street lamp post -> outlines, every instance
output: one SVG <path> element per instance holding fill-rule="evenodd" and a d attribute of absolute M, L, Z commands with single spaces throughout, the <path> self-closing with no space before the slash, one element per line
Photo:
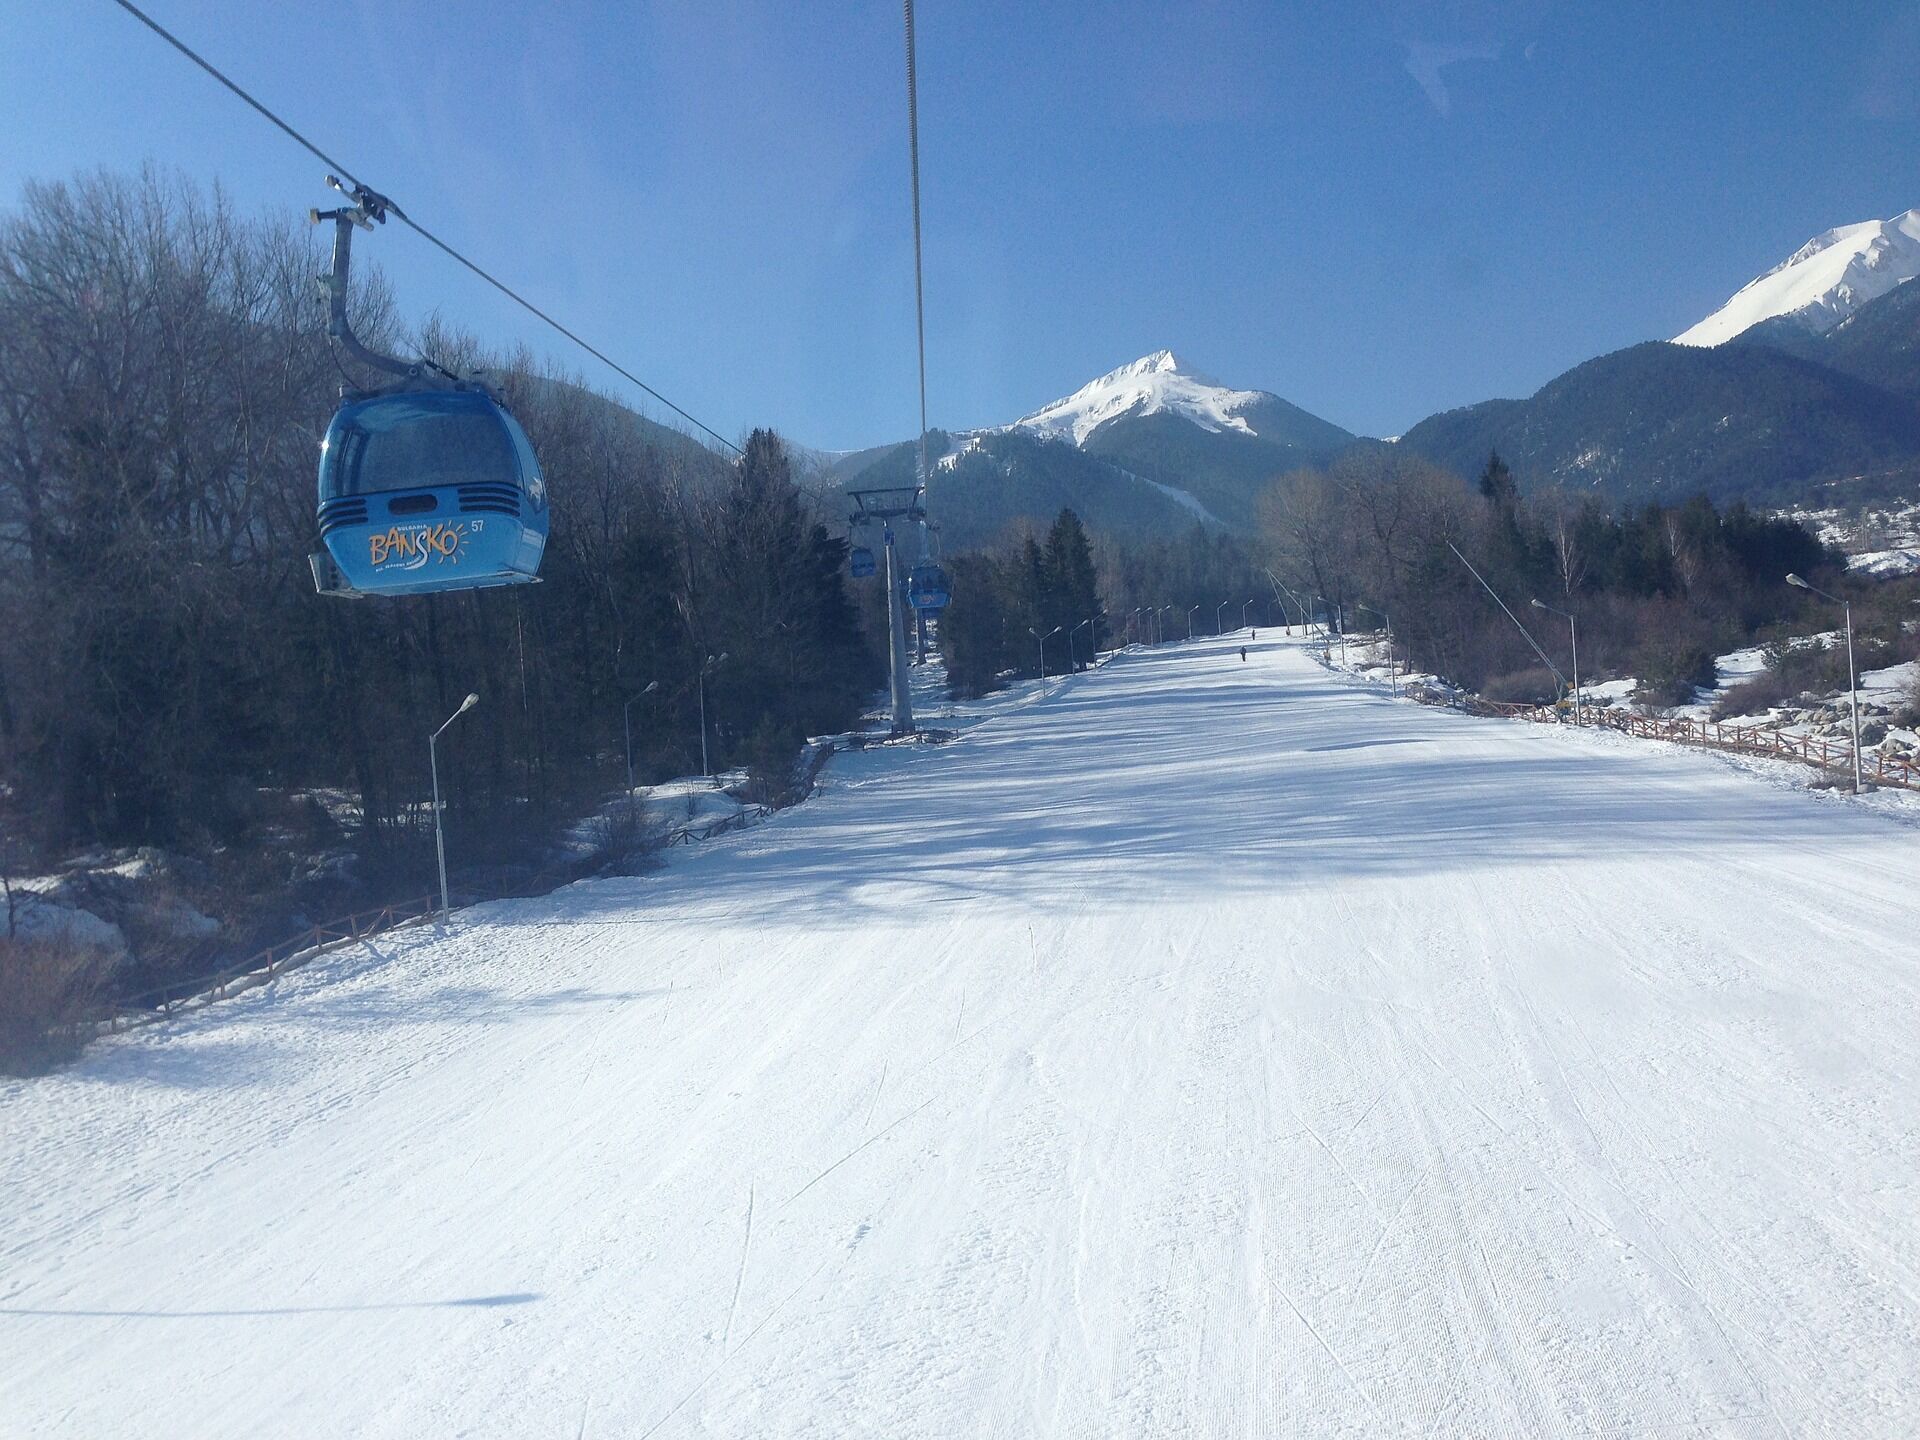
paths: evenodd
<path fill-rule="evenodd" d="M 1315 598 L 1323 605 L 1331 623 L 1326 619 L 1322 620 L 1324 662 L 1331 665 L 1331 652 L 1333 635 L 1337 631 L 1340 637 L 1342 656 L 1341 663 L 1344 668 L 1347 664 L 1346 633 L 1343 608 L 1325 596 L 1316 594 Z"/>
<path fill-rule="evenodd" d="M 1857 673 L 1855 669 L 1853 635 L 1850 601 L 1818 589 L 1796 574 L 1791 573 L 1786 576 L 1787 583 L 1843 606 L 1848 657 L 1854 793 L 1859 795 L 1863 791 Z"/>
<path fill-rule="evenodd" d="M 1247 612 L 1255 602 L 1251 597 L 1242 604 L 1242 615 L 1240 628 L 1249 628 Z"/>
<path fill-rule="evenodd" d="M 1089 619 L 1079 622 L 1069 633 L 1070 657 L 1070 668 L 1078 669 L 1077 653 L 1073 644 L 1073 639 L 1080 628 L 1090 628 L 1090 642 L 1096 641 L 1092 631 L 1093 619 Z M 1094 652 L 1097 658 L 1097 647 Z"/>
<path fill-rule="evenodd" d="M 432 780 L 436 846 L 441 900 L 441 915 L 443 923 L 448 917 L 450 907 L 442 819 L 442 805 L 437 773 L 437 739 L 456 719 L 477 704 L 479 700 L 477 693 L 469 693 L 456 711 L 429 737 L 430 769 Z"/>
<path fill-rule="evenodd" d="M 716 656 L 709 654 L 701 666 L 698 676 L 699 710 L 703 774 L 711 783 L 714 775 L 709 761 L 708 738 L 704 684 L 708 675 L 729 658 L 726 651 Z"/>
<path fill-rule="evenodd" d="M 631 807 L 636 786 L 634 767 L 631 725 L 631 707 L 638 701 L 658 690 L 658 680 L 650 682 L 640 691 L 625 702 L 623 708 L 623 719 L 628 797 Z"/>
<path fill-rule="evenodd" d="M 1044 654 L 1044 647 L 1046 638 L 1062 633 L 1062 627 L 1056 625 L 1052 630 L 1043 635 L 1033 627 L 1027 627 L 1030 635 L 1035 636 L 1038 642 L 1039 650 L 1039 678 L 1044 681 L 1046 674 Z"/>
<path fill-rule="evenodd" d="M 1310 633 L 1309 620 L 1305 603 L 1299 597 L 1281 582 L 1270 567 L 1263 567 L 1276 590 L 1276 594 L 1283 591 L 1291 598 L 1302 615 L 1303 636 Z M 1291 622 L 1284 601 L 1281 602 L 1283 621 L 1289 635 L 1291 634 Z"/>
<path fill-rule="evenodd" d="M 1536 598 L 1530 601 L 1532 607 L 1567 619 L 1569 623 L 1572 659 L 1575 717 L 1576 726 L 1584 724 L 1584 713 L 1578 657 L 1577 636 L 1577 623 L 1573 614 L 1545 604 Z"/>
<path fill-rule="evenodd" d="M 1225 608 L 1233 602 L 1228 600 L 1220 603 L 1216 608 L 1216 636 L 1224 633 L 1223 626 L 1223 613 Z"/>
<path fill-rule="evenodd" d="M 1200 606 L 1189 607 L 1186 613 L 1186 619 L 1187 639 L 1192 640 L 1194 633 L 1193 618 Z"/>
<path fill-rule="evenodd" d="M 1391 693 L 1397 696 L 1397 660 L 1395 654 L 1390 615 L 1384 611 L 1371 606 L 1356 603 L 1356 609 L 1368 611 L 1380 615 L 1386 627 L 1385 631 L 1389 655 L 1389 676 Z"/>

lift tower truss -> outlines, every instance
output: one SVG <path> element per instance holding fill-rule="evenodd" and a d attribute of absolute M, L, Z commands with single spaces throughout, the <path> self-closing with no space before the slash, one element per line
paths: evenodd
<path fill-rule="evenodd" d="M 915 729 L 911 703 L 905 617 L 903 610 L 903 579 L 899 568 L 893 522 L 899 519 L 921 524 L 926 519 L 924 486 L 917 485 L 847 491 L 856 508 L 849 516 L 850 529 L 878 522 L 882 527 L 886 559 L 885 573 L 889 624 L 889 669 L 892 717 L 891 734 L 896 737 L 912 734 Z"/>

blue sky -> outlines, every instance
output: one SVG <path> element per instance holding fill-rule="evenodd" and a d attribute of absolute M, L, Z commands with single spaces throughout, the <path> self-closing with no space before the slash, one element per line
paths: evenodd
<path fill-rule="evenodd" d="M 1355 431 L 1395 434 L 1433 410 L 1532 390 L 1580 359 L 1682 329 L 1819 230 L 1920 205 L 1920 3 L 1554 3 L 1550 0 L 1052 5 L 924 0 L 919 16 L 931 422 L 955 427 L 1005 422 L 1128 360 L 1163 346 L 1231 384 L 1272 390 Z M 422 3 L 418 0 L 148 0 L 151 12 L 437 232 L 527 292 L 724 435 L 764 422 L 811 446 L 851 448 L 909 436 L 916 423 L 901 15 L 897 4 Z M 249 212 L 326 203 L 320 166 L 105 0 L 0 0 L 0 198 L 17 205 L 22 181 L 155 161 L 226 189 Z M 364 247 L 390 272 L 409 315 L 436 310 L 494 339 L 524 340 L 620 395 L 625 387 L 402 230 Z"/>

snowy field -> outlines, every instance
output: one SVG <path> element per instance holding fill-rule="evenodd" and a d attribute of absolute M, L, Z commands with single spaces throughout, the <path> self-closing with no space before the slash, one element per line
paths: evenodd
<path fill-rule="evenodd" d="M 677 855 L 667 872 L 466 911 L 449 935 L 406 931 L 184 1020 L 103 1043 L 63 1076 L 0 1084 L 0 1432 L 10 1436 L 1913 1436 L 1920 1413 L 1920 829 L 1743 777 L 1712 757 L 1398 704 L 1265 633 L 1243 665 L 1234 638 L 1130 653 L 966 730 L 957 742 L 836 757 L 820 797 L 759 827 Z"/>

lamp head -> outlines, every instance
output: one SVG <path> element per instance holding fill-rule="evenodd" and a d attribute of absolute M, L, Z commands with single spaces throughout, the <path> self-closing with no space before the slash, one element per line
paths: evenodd
<path fill-rule="evenodd" d="M 1796 573 L 1789 573 L 1785 578 L 1787 584 L 1804 589 L 1809 589 L 1808 583 Z"/>
<path fill-rule="evenodd" d="M 456 713 L 463 713 L 478 704 L 480 698 L 477 693 L 469 693 Z"/>
<path fill-rule="evenodd" d="M 643 695 L 654 693 L 658 688 L 658 681 L 656 680 L 648 683 L 640 693 Z"/>
<path fill-rule="evenodd" d="M 1544 610 L 1546 607 L 1537 598 L 1533 598 L 1529 601 L 1533 608 Z"/>

